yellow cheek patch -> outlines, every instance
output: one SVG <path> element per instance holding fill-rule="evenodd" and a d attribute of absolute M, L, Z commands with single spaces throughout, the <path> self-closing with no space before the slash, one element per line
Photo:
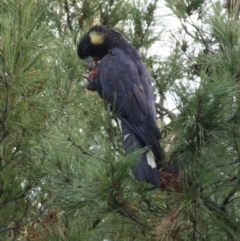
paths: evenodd
<path fill-rule="evenodd" d="M 93 45 L 101 45 L 103 43 L 104 39 L 104 35 L 105 34 L 101 33 L 95 31 L 91 31 L 89 34 L 90 40 Z"/>

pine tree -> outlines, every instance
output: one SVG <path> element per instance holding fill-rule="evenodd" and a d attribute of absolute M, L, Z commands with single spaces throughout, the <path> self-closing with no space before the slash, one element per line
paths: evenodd
<path fill-rule="evenodd" d="M 0 157 L 0 231 L 2 234 L 1 239 L 5 240 L 9 239 L 14 240 L 18 237 L 20 228 L 25 224 L 29 223 L 34 216 L 35 220 L 40 214 L 37 210 L 38 201 L 41 197 L 40 191 L 41 187 L 40 182 L 42 181 L 34 178 L 36 174 L 32 169 L 31 164 L 36 163 L 40 160 L 35 160 L 33 155 L 30 154 L 30 150 L 37 141 L 40 135 L 44 130 L 45 121 L 48 115 L 47 109 L 51 109 L 48 105 L 47 101 L 44 97 L 45 93 L 45 87 L 49 82 L 49 77 L 45 70 L 47 67 L 47 61 L 48 52 L 51 47 L 51 42 L 54 40 L 53 35 L 46 27 L 43 23 L 47 21 L 44 15 L 47 6 L 44 2 L 20 1 L 0 1 L 1 16 L 0 29 L 1 42 L 0 57 L 0 64 L 1 68 L 0 79 L 0 148 L 1 152 Z"/>
<path fill-rule="evenodd" d="M 162 14 L 157 0 L 141 1 L 96 0 L 90 1 L 0 0 L 0 151 L 0 240 L 134 240 L 238 240 L 240 236 L 239 231 L 240 190 L 239 159 L 239 63 L 239 5 L 228 0 L 225 5 L 214 4 L 201 0 L 188 1 L 180 0 L 176 1 L 166 0 L 166 4 L 181 25 L 180 32 L 170 33 L 167 45 L 172 47 L 169 54 L 163 57 L 158 54 L 149 54 L 151 48 L 161 37 L 158 32 L 158 16 Z M 133 177 L 131 168 L 139 152 L 125 156 L 118 128 L 108 112 L 103 107 L 97 95 L 86 90 L 84 78 L 80 75 L 86 72 L 76 54 L 76 47 L 80 37 L 93 25 L 98 23 L 104 24 L 121 32 L 139 51 L 151 74 L 157 101 L 157 110 L 160 121 L 159 126 L 163 134 L 162 147 L 165 152 L 165 160 L 173 163 L 180 170 L 177 176 L 162 171 L 163 185 L 161 190 L 153 189 L 149 184 L 137 182 Z M 175 99 L 176 111 L 169 111 L 165 106 L 167 90 Z M 172 120 L 168 125 L 164 124 L 165 116 Z M 169 32 L 165 29 L 165 39 Z"/>
<path fill-rule="evenodd" d="M 178 43 L 186 57 L 184 78 L 180 81 L 175 81 L 173 88 L 178 112 L 170 124 L 172 140 L 172 147 L 170 160 L 180 166 L 184 184 L 178 207 L 178 219 L 176 224 L 180 223 L 176 240 L 183 238 L 191 240 L 239 240 L 239 190 L 239 128 L 238 113 L 239 103 L 238 98 L 239 88 L 238 79 L 239 31 L 238 10 L 239 4 L 226 10 L 218 3 L 213 5 L 211 9 L 209 3 L 201 1 L 177 2 L 167 1 L 168 5 L 180 20 L 186 37 L 182 37 Z M 159 241 L 164 231 L 159 228 Z M 188 231 L 184 236 L 181 232 L 187 227 Z M 195 18 L 200 19 L 202 23 L 192 20 Z M 187 85 L 183 82 L 187 79 Z"/>

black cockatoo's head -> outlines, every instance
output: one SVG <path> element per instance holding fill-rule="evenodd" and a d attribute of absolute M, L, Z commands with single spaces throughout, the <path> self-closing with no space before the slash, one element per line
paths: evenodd
<path fill-rule="evenodd" d="M 102 59 L 111 49 L 111 48 L 117 44 L 119 38 L 121 38 L 120 34 L 104 26 L 94 26 L 84 35 L 80 42 L 78 46 L 78 56 L 82 59 L 83 63 L 89 67 L 91 67 L 93 62 L 93 61 L 97 61 Z"/>

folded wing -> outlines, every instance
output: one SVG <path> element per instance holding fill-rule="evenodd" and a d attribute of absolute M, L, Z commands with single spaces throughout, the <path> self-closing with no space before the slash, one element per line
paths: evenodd
<path fill-rule="evenodd" d="M 112 111 L 117 115 L 126 152 L 130 152 L 148 146 L 150 150 L 142 155 L 134 171 L 134 174 L 137 180 L 149 182 L 156 186 L 159 186 L 159 174 L 156 163 L 161 163 L 162 160 L 159 142 L 161 135 L 156 125 L 156 112 L 154 102 L 154 97 L 150 78 L 145 67 L 141 61 L 135 62 L 121 50 L 116 48 L 114 49 L 101 60 L 96 76 L 97 88 L 100 95 L 111 107 Z"/>

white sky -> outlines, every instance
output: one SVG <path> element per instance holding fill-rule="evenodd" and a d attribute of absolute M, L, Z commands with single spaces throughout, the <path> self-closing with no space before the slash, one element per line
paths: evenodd
<path fill-rule="evenodd" d="M 177 39 L 181 42 L 185 37 L 188 41 L 192 41 L 190 37 L 186 35 L 180 34 L 182 27 L 180 22 L 178 18 L 174 16 L 174 15 L 170 9 L 166 7 L 165 0 L 158 1 L 158 7 L 159 11 L 156 14 L 156 23 L 157 27 L 156 30 L 159 34 L 160 38 L 158 39 L 160 40 L 155 43 L 150 51 L 150 54 L 156 54 L 163 58 L 167 58 L 172 49 L 173 45 L 175 45 L 176 40 Z M 166 94 L 165 106 L 169 111 L 176 110 L 176 106 L 174 103 L 174 97 L 169 90 Z M 191 17 L 191 21 L 198 26 L 202 26 L 202 22 L 197 19 L 197 14 L 193 14 Z M 217 2 L 221 3 L 223 6 L 223 0 L 212 0 L 207 3 L 206 1 L 207 5 L 204 10 L 213 9 L 209 6 Z M 194 33 L 195 29 L 188 23 L 187 27 L 190 32 Z M 198 83 L 190 84 L 189 88 L 196 89 Z M 185 80 L 186 85 L 189 85 L 189 81 Z M 166 117 L 166 122 L 170 121 Z M 172 37 L 173 33 L 176 39 Z M 198 49 L 196 46 L 196 52 Z M 210 15 L 210 10 L 209 13 Z"/>

